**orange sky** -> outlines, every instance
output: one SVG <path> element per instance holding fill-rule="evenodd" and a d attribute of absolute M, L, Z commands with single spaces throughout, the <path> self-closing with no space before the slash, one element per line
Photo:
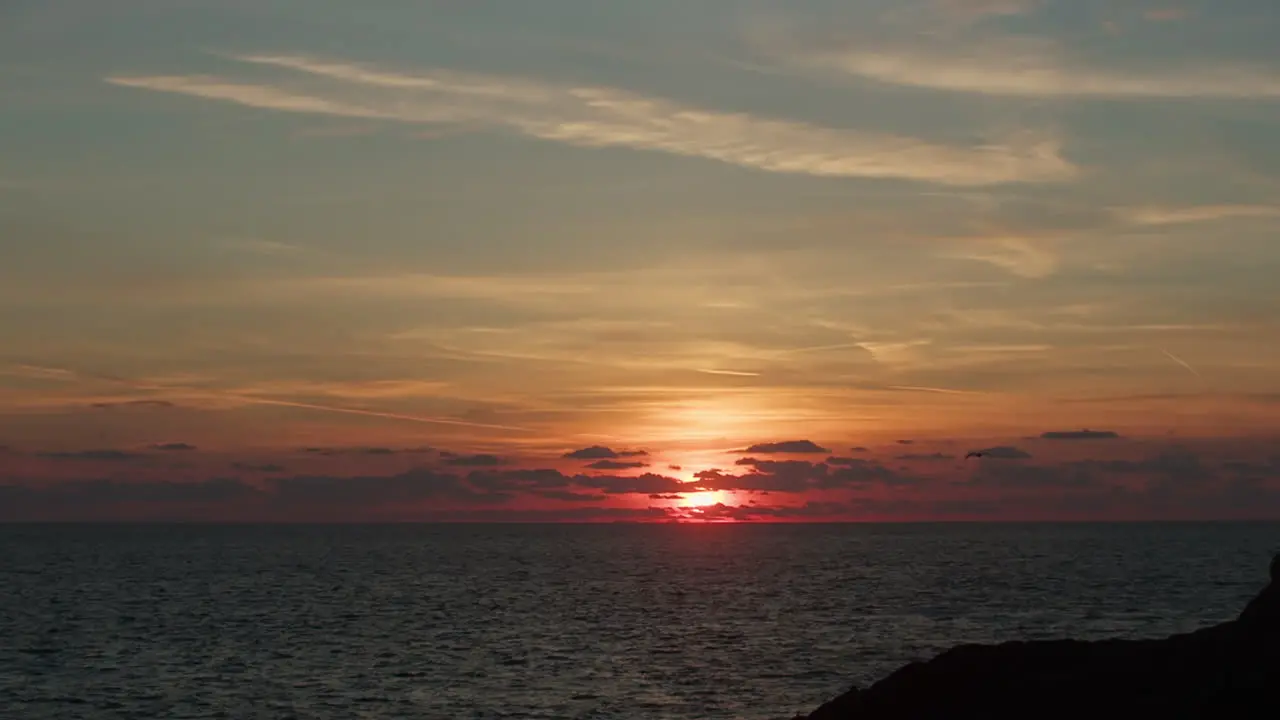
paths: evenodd
<path fill-rule="evenodd" d="M 1273 7 L 1257 0 L 1222 8 L 960 0 L 620 3 L 582 13 L 577 0 L 518 3 L 397 2 L 353 11 L 334 4 L 71 0 L 0 10 L 0 370 L 0 518 L 338 519 L 343 520 L 998 519 L 1280 516 L 1280 292 L 1279 58 Z M 583 462 L 564 455 L 595 446 L 648 453 Z M 800 438 L 823 448 L 804 453 L 740 451 Z M 1120 437 L 1062 436 L 1088 428 Z M 970 450 L 1016 448 L 968 460 Z"/>

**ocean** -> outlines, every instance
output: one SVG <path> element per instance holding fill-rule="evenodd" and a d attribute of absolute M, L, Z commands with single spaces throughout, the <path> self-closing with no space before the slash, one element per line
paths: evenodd
<path fill-rule="evenodd" d="M 866 684 L 911 660 L 922 659 L 956 643 L 1048 638 L 1157 637 L 1230 619 L 1266 584 L 1269 558 L 1280 546 L 1280 524 L 941 525 L 790 525 L 0 526 L 0 718 L 232 718 L 774 720 L 814 708 L 853 683 Z"/>

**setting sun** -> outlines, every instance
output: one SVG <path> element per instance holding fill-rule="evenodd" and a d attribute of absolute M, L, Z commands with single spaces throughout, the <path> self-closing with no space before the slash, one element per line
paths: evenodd
<path fill-rule="evenodd" d="M 728 492 L 721 491 L 699 491 L 686 494 L 681 502 L 681 507 L 694 508 L 710 507 L 722 503 L 727 504 L 731 499 Z"/>

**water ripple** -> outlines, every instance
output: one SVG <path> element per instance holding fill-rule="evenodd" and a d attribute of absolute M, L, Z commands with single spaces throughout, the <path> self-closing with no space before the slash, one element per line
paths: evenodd
<path fill-rule="evenodd" d="M 780 718 L 813 706 L 855 682 L 863 683 L 955 643 L 1060 637 L 1157 636 L 1218 622 L 1235 614 L 1261 585 L 1280 525 L 1125 525 L 1121 526 L 753 526 L 37 527 L 0 527 L 0 705 L 16 718 L 337 718 L 697 720 Z"/>

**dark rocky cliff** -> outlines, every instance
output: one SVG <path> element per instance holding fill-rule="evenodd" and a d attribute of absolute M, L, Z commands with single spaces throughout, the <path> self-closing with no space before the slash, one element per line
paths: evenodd
<path fill-rule="evenodd" d="M 864 690 L 853 689 L 797 720 L 840 720 L 1011 719 L 1113 717 L 1152 718 L 1280 718 L 1280 559 L 1278 555 L 1270 565 L 1271 582 L 1235 620 L 1191 633 L 1156 640 L 1048 641 L 958 646 L 926 662 L 909 664 Z"/>

